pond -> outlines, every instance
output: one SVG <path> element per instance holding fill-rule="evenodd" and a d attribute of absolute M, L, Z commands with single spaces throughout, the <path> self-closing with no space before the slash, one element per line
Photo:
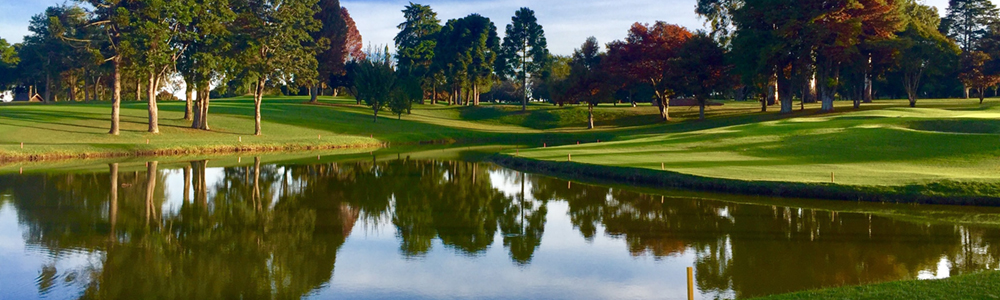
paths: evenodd
<path fill-rule="evenodd" d="M 1000 232 L 993 228 L 897 219 L 870 214 L 713 199 L 714 195 L 682 197 L 624 187 L 597 186 L 515 171 L 490 164 L 457 160 L 405 159 L 303 163 L 259 163 L 243 158 L 239 164 L 219 168 L 215 161 L 125 163 L 89 168 L 0 175 L 0 298 L 208 299 L 212 298 L 413 299 L 465 298 L 578 299 L 686 299 L 686 267 L 694 267 L 697 299 L 744 298 L 826 287 L 907 279 L 940 278 L 998 267 Z"/>

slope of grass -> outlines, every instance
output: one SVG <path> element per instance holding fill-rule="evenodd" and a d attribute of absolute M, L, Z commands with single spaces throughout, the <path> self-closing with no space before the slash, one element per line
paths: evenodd
<path fill-rule="evenodd" d="M 829 183 L 869 186 L 927 184 L 944 181 L 969 182 L 996 182 L 1000 177 L 1000 136 L 996 129 L 1000 127 L 1000 106 L 989 106 L 979 110 L 959 110 L 940 108 L 889 108 L 838 114 L 816 115 L 668 134 L 611 142 L 520 150 L 519 155 L 524 158 L 551 161 L 572 161 L 576 163 L 669 171 L 707 177 L 759 181 Z"/>
<path fill-rule="evenodd" d="M 937 280 L 905 281 L 892 282 L 868 285 L 843 287 L 770 296 L 755 299 L 762 300 L 808 299 L 816 300 L 831 299 L 841 300 L 884 299 L 1000 299 L 1000 285 L 995 284 L 1000 281 L 1000 271 L 991 271 Z"/>
<path fill-rule="evenodd" d="M 570 153 L 578 163 L 659 170 L 662 164 L 666 170 L 707 177 L 757 181 L 830 182 L 834 172 L 834 183 L 866 186 L 924 184 L 942 181 L 983 182 L 1000 178 L 1000 150 L 995 145 L 1000 139 L 1000 107 L 979 105 L 975 100 L 921 100 L 921 108 L 905 108 L 906 101 L 876 101 L 855 112 L 848 102 L 837 102 L 838 110 L 847 113 L 817 114 L 818 104 L 807 104 L 805 110 L 786 115 L 759 112 L 756 102 L 730 102 L 708 109 L 708 121 L 697 121 L 697 108 L 672 107 L 673 123 L 656 122 L 656 108 L 645 104 L 638 107 L 602 105 L 596 109 L 598 129 L 585 130 L 586 106 L 558 107 L 540 103 L 530 104 L 528 112 L 520 112 L 517 106 L 489 105 L 478 107 L 415 105 L 412 115 L 394 116 L 382 113 L 378 122 L 372 122 L 371 111 L 345 98 L 323 99 L 319 105 L 305 104 L 306 97 L 268 97 L 263 105 L 264 136 L 253 137 L 252 100 L 246 97 L 212 101 L 211 132 L 192 130 L 183 119 L 183 102 L 160 102 L 161 134 L 146 134 L 146 103 L 128 102 L 122 105 L 122 136 L 107 136 L 109 103 L 86 103 L 39 105 L 0 105 L 0 158 L 52 155 L 74 156 L 114 153 L 126 155 L 153 151 L 186 153 L 262 149 L 309 149 L 389 143 L 462 142 L 469 144 L 515 145 L 540 148 L 519 150 L 522 157 L 553 161 L 564 161 Z"/>

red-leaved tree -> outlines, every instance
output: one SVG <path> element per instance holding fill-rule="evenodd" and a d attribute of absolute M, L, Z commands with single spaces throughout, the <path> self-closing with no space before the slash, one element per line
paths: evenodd
<path fill-rule="evenodd" d="M 674 87 L 671 79 L 682 75 L 670 61 L 676 58 L 678 51 L 693 35 L 685 28 L 680 26 L 658 21 L 652 25 L 637 23 L 633 24 L 625 41 L 616 41 L 608 44 L 608 51 L 605 65 L 612 74 L 626 78 L 633 81 L 644 82 L 651 85 L 655 91 L 657 104 L 663 120 L 669 121 L 669 98 L 674 95 Z"/>

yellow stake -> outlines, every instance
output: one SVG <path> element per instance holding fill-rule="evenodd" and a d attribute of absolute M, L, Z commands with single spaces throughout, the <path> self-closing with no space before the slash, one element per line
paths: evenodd
<path fill-rule="evenodd" d="M 693 268 L 691 267 L 687 267 L 687 273 L 688 295 L 688 300 L 693 300 L 694 298 L 694 294 L 693 273 Z"/>

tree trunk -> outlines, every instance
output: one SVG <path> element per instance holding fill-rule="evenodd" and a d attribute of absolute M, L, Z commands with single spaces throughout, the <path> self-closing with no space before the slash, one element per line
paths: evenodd
<path fill-rule="evenodd" d="M 257 82 L 257 86 L 255 90 L 255 99 L 254 97 L 255 105 L 255 131 L 254 135 L 258 136 L 262 135 L 261 124 L 261 113 L 262 97 L 264 86 L 264 78 L 259 78 Z"/>
<path fill-rule="evenodd" d="M 253 203 L 256 211 L 262 210 L 262 200 L 260 186 L 259 182 L 260 180 L 260 172 L 261 160 L 259 156 L 254 158 L 254 168 L 253 191 Z"/>
<path fill-rule="evenodd" d="M 111 126 L 109 134 L 114 135 L 119 135 L 120 131 L 119 127 L 120 119 L 121 88 L 121 67 L 120 58 L 115 58 L 112 60 L 113 64 L 113 92 L 112 103 Z"/>
<path fill-rule="evenodd" d="M 148 96 L 148 132 L 156 134 L 159 133 L 158 124 L 158 109 L 156 101 L 156 86 L 157 84 L 155 71 L 151 71 L 149 79 Z"/>
<path fill-rule="evenodd" d="M 185 92 L 185 109 L 184 120 L 188 120 L 188 121 L 192 120 L 192 115 L 193 109 L 192 105 L 194 101 L 194 86 L 190 83 L 186 83 Z"/>
<path fill-rule="evenodd" d="M 378 105 L 373 105 L 373 122 L 376 123 L 377 123 L 378 111 L 379 113 Z"/>
<path fill-rule="evenodd" d="M 770 79 L 768 85 L 767 89 L 767 93 L 765 97 L 766 105 L 767 106 L 775 105 L 780 95 L 779 94 L 777 78 L 777 75 L 773 75 L 772 79 Z"/>
<path fill-rule="evenodd" d="M 777 96 L 780 103 L 780 113 L 791 113 L 792 111 L 793 94 L 791 92 L 793 88 L 790 80 L 791 76 L 786 77 L 783 70 L 778 70 L 777 86 L 778 94 Z"/>
<path fill-rule="evenodd" d="M 981 87 L 979 88 L 978 88 L 980 104 L 983 104 L 985 96 L 984 94 L 985 88 Z"/>
<path fill-rule="evenodd" d="M 971 88 L 964 84 L 963 83 L 963 88 L 964 94 L 963 99 L 967 99 L 970 98 L 970 92 Z"/>
<path fill-rule="evenodd" d="M 190 165 L 183 167 L 183 178 L 184 182 L 183 193 L 183 203 L 186 204 L 190 201 L 191 177 L 191 173 L 192 169 Z"/>
<path fill-rule="evenodd" d="M 193 115 L 191 128 L 196 129 L 201 129 L 202 115 L 203 111 L 202 107 L 204 98 L 202 100 L 200 91 L 197 91 L 199 98 L 192 101 L 192 115 Z M 195 87 L 188 87 L 192 90 L 187 92 L 190 94 L 193 93 L 198 89 Z"/>
<path fill-rule="evenodd" d="M 52 85 L 51 81 L 51 76 L 47 71 L 46 74 L 46 82 L 44 95 L 43 99 L 43 103 L 47 103 L 50 101 Z"/>
<path fill-rule="evenodd" d="M 137 75 L 136 80 L 136 96 L 135 100 L 137 101 L 141 101 L 142 100 L 141 93 L 142 91 L 141 80 Z"/>
<path fill-rule="evenodd" d="M 68 90 L 68 97 L 67 97 L 70 102 L 76 102 L 76 93 L 77 89 L 76 82 L 76 76 L 74 75 L 69 75 L 71 76 L 67 76 Z"/>
<path fill-rule="evenodd" d="M 705 120 L 705 113 L 706 101 L 708 100 L 702 99 L 698 99 L 699 107 L 699 119 L 701 120 Z"/>
<path fill-rule="evenodd" d="M 310 98 L 310 103 L 316 103 L 317 101 L 319 89 L 318 91 L 318 84 L 313 84 L 309 86 Z"/>
<path fill-rule="evenodd" d="M 91 91 L 88 85 L 89 81 L 90 81 L 89 74 L 84 74 L 83 83 L 84 98 L 83 100 L 84 102 L 88 102 L 92 101 L 91 96 Z"/>
<path fill-rule="evenodd" d="M 151 219 L 156 219 L 155 207 L 153 203 L 155 191 L 157 175 L 157 167 L 158 161 L 153 161 L 147 163 L 146 200 L 146 220 L 147 226 Z"/>
<path fill-rule="evenodd" d="M 594 123 L 594 115 L 593 108 L 594 110 L 594 105 L 592 102 L 588 102 L 588 129 L 593 129 L 595 128 Z"/>
<path fill-rule="evenodd" d="M 871 75 L 866 72 L 865 77 L 865 81 L 863 99 L 862 99 L 864 103 L 872 103 L 873 101 L 873 82 L 871 78 Z"/>
<path fill-rule="evenodd" d="M 208 121 L 210 105 L 210 85 L 206 83 L 204 87 L 202 87 L 201 96 L 200 94 L 198 98 L 201 103 L 201 113 L 200 128 L 207 131 L 211 130 Z"/>

